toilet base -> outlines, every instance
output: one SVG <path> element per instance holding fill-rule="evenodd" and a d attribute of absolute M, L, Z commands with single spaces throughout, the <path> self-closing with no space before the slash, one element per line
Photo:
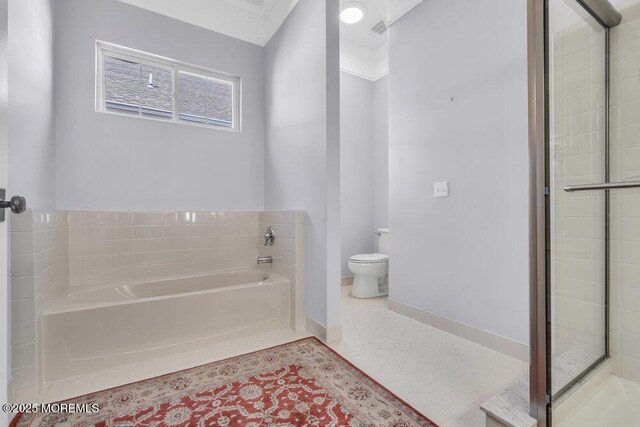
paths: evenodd
<path fill-rule="evenodd" d="M 356 274 L 354 278 L 353 284 L 351 292 L 352 296 L 358 298 L 373 298 L 388 295 L 388 286 L 380 286 L 379 281 L 386 283 L 386 278 L 379 278 L 376 276 Z"/>

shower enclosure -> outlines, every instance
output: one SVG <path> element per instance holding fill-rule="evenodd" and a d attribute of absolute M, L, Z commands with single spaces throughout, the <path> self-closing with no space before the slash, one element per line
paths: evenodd
<path fill-rule="evenodd" d="M 640 0 L 617 1 L 617 10 L 606 0 L 529 0 L 529 60 L 531 191 L 531 329 L 532 357 L 530 381 L 531 414 L 544 425 L 563 425 L 573 414 L 556 415 L 556 409 L 578 391 L 590 387 L 597 393 L 598 383 L 610 374 L 624 381 L 640 381 Z"/>

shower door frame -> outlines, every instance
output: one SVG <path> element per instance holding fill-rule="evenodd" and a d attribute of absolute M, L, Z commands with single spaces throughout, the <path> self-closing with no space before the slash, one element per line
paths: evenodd
<path fill-rule="evenodd" d="M 551 303 L 551 273 L 550 200 L 549 129 L 549 69 L 548 26 L 548 0 L 527 0 L 528 50 L 529 143 L 529 188 L 530 306 L 530 415 L 538 420 L 538 426 L 552 426 L 552 411 L 551 338 L 552 334 Z M 575 0 L 605 28 L 606 64 L 605 81 L 605 182 L 609 182 L 609 28 L 620 24 L 621 16 L 606 0 Z M 559 396 L 571 388 L 609 357 L 609 190 L 605 192 L 605 354 L 555 395 Z"/>
<path fill-rule="evenodd" d="M 527 0 L 528 32 L 528 72 L 529 132 L 528 136 L 529 158 L 529 234 L 530 330 L 530 415 L 538 421 L 538 426 L 545 427 L 549 425 L 550 409 L 547 403 L 547 392 L 551 382 L 547 371 L 547 336 L 546 259 L 546 233 L 547 213 L 545 209 L 545 172 L 548 168 L 546 157 L 545 140 L 547 134 L 546 75 L 546 49 L 545 18 L 546 0 Z"/>

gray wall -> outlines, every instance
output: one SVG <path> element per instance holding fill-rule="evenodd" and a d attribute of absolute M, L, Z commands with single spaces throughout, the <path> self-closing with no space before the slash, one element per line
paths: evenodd
<path fill-rule="evenodd" d="M 389 227 L 389 114 L 388 91 L 388 77 L 384 77 L 373 83 L 373 145 L 373 160 L 374 212 L 374 229 Z"/>
<path fill-rule="evenodd" d="M 58 209 L 152 209 L 254 210 L 263 209 L 264 91 L 264 52 L 260 47 L 112 0 L 54 0 L 55 24 L 56 142 L 57 146 L 56 199 Z M 95 112 L 95 39 L 129 47 L 241 76 L 243 87 L 243 132 L 239 133 L 126 117 Z"/>
<path fill-rule="evenodd" d="M 270 210 L 285 209 L 306 209 L 308 213 L 306 267 L 306 296 L 307 316 L 321 325 L 333 326 L 339 322 L 340 241 L 339 218 L 339 115 L 338 39 L 337 6 L 337 1 L 300 0 L 278 31 L 266 46 L 266 95 L 265 208 Z"/>
<path fill-rule="evenodd" d="M 53 99 L 53 16 L 49 0 L 34 0 L 27 2 L 20 0 L 8 0 L 8 67 L 7 82 L 10 88 L 8 95 L 8 113 L 7 117 L 8 139 L 7 149 L 8 167 L 7 195 L 21 194 L 26 197 L 29 208 L 48 209 L 54 206 L 55 200 L 54 195 L 55 157 Z M 8 376 L 11 376 L 12 352 L 7 353 Z M 11 301 L 11 271 L 9 271 L 7 301 Z M 11 349 L 11 328 L 7 329 L 8 349 Z M 11 320 L 10 303 L 7 310 Z M 11 269 L 11 259 L 7 267 Z"/>
<path fill-rule="evenodd" d="M 422 3 L 390 28 L 390 65 L 389 86 L 390 108 L 390 213 L 391 240 L 390 289 L 392 298 L 417 307 L 524 343 L 528 342 L 528 226 L 526 0 L 449 1 L 431 0 Z M 450 181 L 450 198 L 433 199 L 433 184 L 440 181 Z"/>
<path fill-rule="evenodd" d="M 340 149 L 341 153 L 341 252 L 342 277 L 348 277 L 353 275 L 348 269 L 348 258 L 354 255 L 376 251 L 374 231 L 378 228 L 388 227 L 388 90 L 387 76 L 373 82 L 342 72 L 340 89 L 341 133 Z"/>
<path fill-rule="evenodd" d="M 353 276 L 347 266 L 349 257 L 358 254 L 374 252 L 374 172 L 374 131 L 373 126 L 374 82 L 341 72 L 341 95 L 340 105 L 341 117 L 340 141 L 341 157 L 341 227 L 342 277 Z"/>
<path fill-rule="evenodd" d="M 24 195 L 27 199 L 29 207 L 42 208 L 52 208 L 55 202 L 55 188 L 54 179 L 55 157 L 53 101 L 53 17 L 49 0 L 9 0 L 9 69 L 8 73 L 10 86 L 8 119 L 9 141 L 8 151 L 11 162 L 9 170 L 8 195 L 19 194 Z"/>

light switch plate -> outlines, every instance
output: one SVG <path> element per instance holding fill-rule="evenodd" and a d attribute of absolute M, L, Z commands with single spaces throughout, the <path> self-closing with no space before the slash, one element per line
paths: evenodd
<path fill-rule="evenodd" d="M 434 197 L 437 198 L 448 197 L 449 195 L 449 187 L 448 182 L 444 181 L 446 182 L 439 182 L 434 184 Z"/>

